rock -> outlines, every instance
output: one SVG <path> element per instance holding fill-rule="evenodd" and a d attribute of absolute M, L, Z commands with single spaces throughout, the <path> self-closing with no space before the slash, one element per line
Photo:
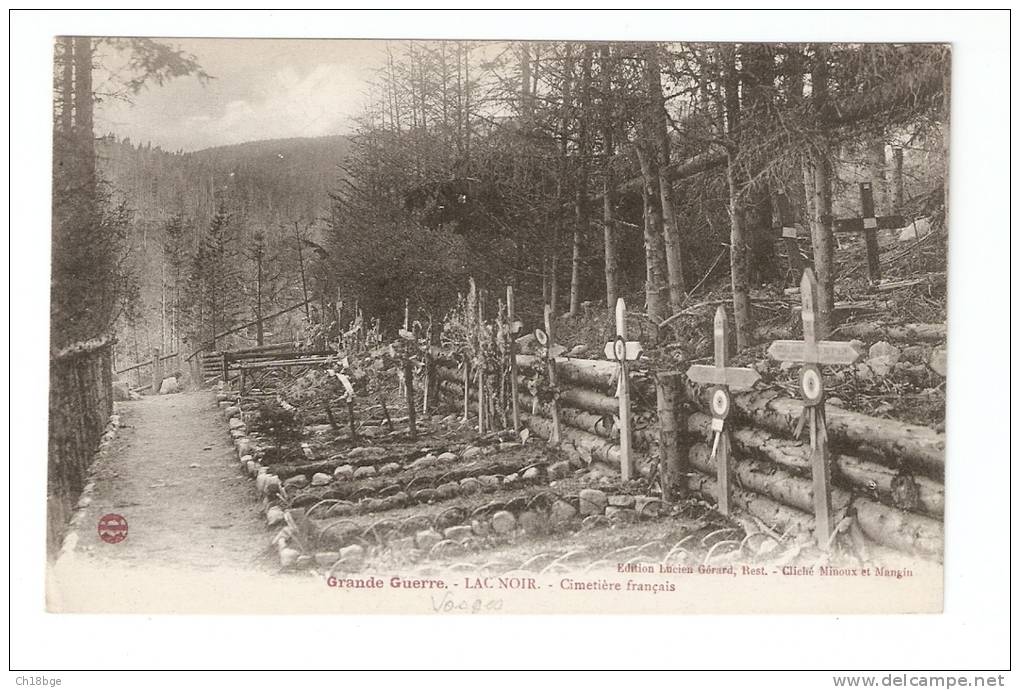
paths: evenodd
<path fill-rule="evenodd" d="M 863 380 L 870 380 L 874 378 L 875 374 L 871 368 L 865 363 L 857 363 L 855 367 L 857 377 Z"/>
<path fill-rule="evenodd" d="M 608 506 L 623 507 L 629 508 L 635 506 L 635 500 L 634 496 L 628 495 L 610 495 L 608 498 Z"/>
<path fill-rule="evenodd" d="M 497 447 L 500 452 L 514 449 L 515 448 L 521 447 L 521 443 L 509 441 L 504 441 L 499 443 Z"/>
<path fill-rule="evenodd" d="M 159 394 L 172 394 L 180 392 L 180 387 L 176 377 L 171 376 L 162 380 L 159 390 Z"/>
<path fill-rule="evenodd" d="M 451 498 L 458 495 L 460 491 L 460 486 L 458 483 L 450 481 L 435 487 L 435 491 L 438 499 L 443 500 Z"/>
<path fill-rule="evenodd" d="M 487 536 L 492 530 L 490 523 L 484 520 L 474 519 L 471 523 L 471 529 L 474 534 L 481 537 Z"/>
<path fill-rule="evenodd" d="M 476 446 L 470 446 L 463 451 L 461 455 L 461 459 L 468 460 L 477 456 L 482 453 L 482 449 Z"/>
<path fill-rule="evenodd" d="M 322 486 L 327 485 L 333 480 L 327 473 L 318 472 L 313 475 L 311 481 L 311 486 Z"/>
<path fill-rule="evenodd" d="M 296 566 L 298 560 L 301 555 L 298 550 L 291 548 L 282 548 L 279 552 L 281 567 L 288 568 Z"/>
<path fill-rule="evenodd" d="M 613 521 L 628 522 L 636 520 L 637 516 L 637 512 L 633 509 L 609 506 L 605 511 L 605 516 Z"/>
<path fill-rule="evenodd" d="M 484 489 L 497 489 L 501 482 L 499 475 L 483 475 L 476 478 L 480 483 Z"/>
<path fill-rule="evenodd" d="M 258 481 L 258 477 L 264 477 L 262 491 L 263 495 L 269 496 L 273 496 L 279 493 L 281 488 L 281 483 L 280 478 L 276 475 L 266 474 L 262 474 L 257 477 L 256 481 Z"/>
<path fill-rule="evenodd" d="M 570 465 L 568 461 L 563 460 L 552 464 L 548 468 L 548 474 L 551 479 L 560 479 L 568 477 L 570 474 Z"/>
<path fill-rule="evenodd" d="M 340 557 L 339 552 L 329 551 L 317 552 L 314 558 L 317 565 L 323 568 L 328 568 L 335 564 Z"/>
<path fill-rule="evenodd" d="M 588 488 L 581 490 L 579 494 L 581 515 L 585 516 L 603 513 L 607 507 L 608 501 L 607 495 L 602 490 Z"/>
<path fill-rule="evenodd" d="M 393 462 L 387 463 L 378 468 L 378 473 L 381 475 L 391 474 L 399 472 L 401 469 L 401 467 L 398 463 Z"/>
<path fill-rule="evenodd" d="M 283 483 L 284 489 L 295 490 L 299 490 L 309 486 L 309 480 L 305 475 L 299 474 L 288 478 Z"/>
<path fill-rule="evenodd" d="M 353 544 L 340 549 L 339 554 L 341 560 L 361 560 L 364 556 L 364 547 L 357 544 Z"/>
<path fill-rule="evenodd" d="M 787 371 L 791 369 L 796 366 L 794 362 L 786 361 L 782 361 L 779 366 L 780 371 Z"/>
<path fill-rule="evenodd" d="M 887 359 L 890 364 L 894 364 L 899 360 L 901 353 L 899 348 L 885 341 L 880 341 L 875 343 L 869 348 L 868 355 L 868 359 L 882 358 Z"/>
<path fill-rule="evenodd" d="M 457 525 L 446 528 L 444 531 L 444 538 L 459 542 L 470 537 L 474 536 L 474 534 L 471 527 L 467 525 Z"/>
<path fill-rule="evenodd" d="M 334 471 L 334 477 L 339 480 L 345 481 L 350 480 L 353 478 L 355 471 L 353 465 L 340 465 Z"/>
<path fill-rule="evenodd" d="M 412 536 L 390 539 L 387 543 L 387 547 L 391 550 L 409 550 L 415 548 L 415 538 Z"/>
<path fill-rule="evenodd" d="M 364 479 L 374 477 L 378 474 L 374 466 L 368 465 L 366 466 L 359 467 L 353 471 L 353 479 L 356 480 Z"/>
<path fill-rule="evenodd" d="M 536 511 L 526 510 L 521 513 L 517 519 L 520 526 L 523 530 L 529 534 L 536 534 L 542 531 L 546 522 L 545 518 Z"/>
<path fill-rule="evenodd" d="M 266 512 L 266 518 L 267 526 L 271 527 L 276 525 L 281 524 L 285 521 L 284 511 L 278 506 L 271 506 Z"/>
<path fill-rule="evenodd" d="M 228 428 L 232 430 L 235 429 L 244 428 L 246 425 L 239 417 L 235 416 L 228 419 Z"/>
<path fill-rule="evenodd" d="M 483 485 L 477 478 L 471 477 L 466 477 L 461 480 L 459 484 L 462 493 L 468 495 L 481 492 Z"/>
<path fill-rule="evenodd" d="M 379 427 L 376 426 L 362 427 L 358 432 L 360 435 L 366 438 L 377 438 L 384 433 Z"/>
<path fill-rule="evenodd" d="M 437 457 L 438 461 L 442 463 L 446 463 L 453 462 L 457 461 L 458 457 L 457 455 L 451 452 L 444 452 Z"/>
<path fill-rule="evenodd" d="M 834 407 L 845 408 L 845 401 L 838 397 L 830 397 L 826 398 L 826 402 Z"/>
<path fill-rule="evenodd" d="M 946 377 L 947 373 L 947 350 L 943 347 L 939 347 L 932 350 L 928 364 L 930 368 L 942 377 Z"/>
<path fill-rule="evenodd" d="M 235 405 L 232 405 L 224 409 L 224 416 L 229 419 L 233 417 L 241 415 L 241 410 L 239 406 Z"/>
<path fill-rule="evenodd" d="M 443 540 L 443 536 L 435 530 L 430 529 L 417 532 L 414 539 L 415 546 L 419 549 L 426 550 L 432 548 L 436 544 Z"/>
<path fill-rule="evenodd" d="M 411 466 L 414 469 L 423 469 L 434 466 L 439 463 L 439 459 L 436 455 L 429 453 L 414 461 Z"/>
<path fill-rule="evenodd" d="M 588 347 L 583 344 L 573 346 L 573 347 L 568 350 L 568 355 L 572 357 L 580 357 L 587 353 Z"/>
<path fill-rule="evenodd" d="M 131 399 L 131 392 L 128 383 L 123 381 L 114 381 L 112 385 L 112 390 L 113 400 L 117 402 L 127 401 Z"/>
<path fill-rule="evenodd" d="M 925 361 L 926 349 L 923 345 L 910 345 L 902 348 L 900 354 L 900 360 L 910 362 L 916 364 L 921 364 Z"/>
<path fill-rule="evenodd" d="M 390 510 L 402 507 L 407 504 L 409 497 L 405 492 L 400 491 L 381 499 L 383 505 L 381 511 Z"/>
<path fill-rule="evenodd" d="M 509 487 L 513 486 L 520 483 L 521 479 L 519 474 L 515 473 L 511 473 L 503 477 L 502 482 L 504 486 Z"/>
<path fill-rule="evenodd" d="M 636 514 L 642 517 L 647 518 L 660 516 L 663 507 L 662 502 L 658 498 L 647 496 L 637 496 L 634 505 Z"/>
<path fill-rule="evenodd" d="M 517 524 L 517 520 L 513 513 L 505 511 L 497 511 L 490 520 L 490 525 L 496 534 L 506 534 L 516 529 Z"/>
<path fill-rule="evenodd" d="M 874 358 L 867 360 L 866 365 L 874 375 L 880 378 L 883 377 L 888 376 L 892 368 L 892 364 L 885 358 Z"/>
<path fill-rule="evenodd" d="M 550 512 L 550 522 L 555 525 L 559 525 L 573 520 L 576 516 L 578 511 L 573 505 L 566 501 L 562 500 L 558 500 L 554 502 Z"/>
<path fill-rule="evenodd" d="M 527 481 L 530 480 L 537 480 L 541 478 L 541 470 L 537 467 L 531 467 L 523 472 L 522 479 Z"/>
<path fill-rule="evenodd" d="M 238 457 L 242 457 L 246 455 L 252 454 L 253 446 L 249 438 L 243 438 L 235 440 L 235 446 Z"/>
<path fill-rule="evenodd" d="M 256 476 L 258 464 L 249 456 L 245 456 L 245 458 L 249 458 L 245 462 L 245 469 L 249 476 Z"/>
<path fill-rule="evenodd" d="M 346 458 L 351 460 L 358 459 L 378 459 L 387 455 L 387 450 L 382 447 L 373 447 L 358 447 L 351 450 L 346 454 Z"/>
<path fill-rule="evenodd" d="M 931 218 L 925 217 L 911 222 L 900 230 L 898 238 L 900 242 L 908 242 L 913 241 L 928 234 L 931 230 Z"/>

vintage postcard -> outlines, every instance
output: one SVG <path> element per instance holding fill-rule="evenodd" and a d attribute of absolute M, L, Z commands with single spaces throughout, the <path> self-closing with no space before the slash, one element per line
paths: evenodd
<path fill-rule="evenodd" d="M 52 48 L 53 226 L 46 608 L 54 613 L 934 613 L 943 610 L 948 222 L 951 46 L 931 43 L 715 43 L 614 41 L 229 39 L 56 35 Z"/>

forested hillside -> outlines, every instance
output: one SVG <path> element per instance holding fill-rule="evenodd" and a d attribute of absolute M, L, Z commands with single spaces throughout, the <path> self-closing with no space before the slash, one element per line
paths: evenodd
<path fill-rule="evenodd" d="M 241 293 L 224 317 L 223 329 L 253 319 L 258 305 L 250 292 L 259 272 L 253 254 L 258 248 L 257 236 L 262 236 L 265 286 L 263 292 L 265 313 L 270 313 L 302 299 L 297 235 L 314 242 L 319 221 L 329 211 L 328 191 L 334 187 L 350 148 L 348 139 L 341 136 L 251 142 L 190 152 L 173 152 L 109 135 L 98 140 L 99 175 L 106 181 L 114 203 L 122 203 L 130 212 L 128 261 L 132 266 L 138 289 L 134 312 L 120 322 L 120 355 L 134 361 L 161 343 L 165 353 L 178 348 L 177 335 L 187 337 L 178 313 L 183 307 L 196 253 L 206 239 L 217 211 L 224 211 L 229 269 L 220 270 L 235 277 L 229 289 Z M 292 325 L 280 325 L 288 338 L 294 336 Z M 301 251 L 311 253 L 313 248 L 306 244 Z"/>
<path fill-rule="evenodd" d="M 355 321 L 355 304 L 391 330 L 402 321 L 406 299 L 415 318 L 442 320 L 472 276 L 482 289 L 517 288 L 520 314 L 535 322 L 547 302 L 556 314 L 582 315 L 623 295 L 654 324 L 688 309 L 697 294 L 724 287 L 731 296 L 738 346 L 749 346 L 755 326 L 770 316 L 753 305 L 761 295 L 774 296 L 799 279 L 793 250 L 815 266 L 821 285 L 821 317 L 827 320 L 837 298 L 832 251 L 861 236 L 833 236 L 839 221 L 862 217 L 859 181 L 874 183 L 875 215 L 942 218 L 945 51 L 935 46 L 772 45 L 396 42 L 387 47 L 387 64 L 370 87 L 374 96 L 352 136 L 264 141 L 177 154 L 108 137 L 100 142 L 101 172 L 132 213 L 130 261 L 141 284 L 135 315 L 121 321 L 121 350 L 140 356 L 156 343 L 173 350 L 182 337 L 189 348 L 282 339 L 335 338 L 342 324 Z M 269 333 L 244 323 L 308 299 L 312 304 L 265 325 Z M 666 341 L 682 337 L 676 320 L 653 336 Z M 800 240 L 783 239 L 781 227 L 796 227 Z"/>

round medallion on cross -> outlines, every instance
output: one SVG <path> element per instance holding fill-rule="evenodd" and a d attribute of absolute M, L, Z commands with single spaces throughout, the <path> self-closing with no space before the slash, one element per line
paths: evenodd
<path fill-rule="evenodd" d="M 811 406 L 819 404 L 822 400 L 823 394 L 823 388 L 821 372 L 818 366 L 813 364 L 807 364 L 802 367 L 800 375 L 800 384 L 802 396 L 805 404 Z"/>
<path fill-rule="evenodd" d="M 723 387 L 717 387 L 712 391 L 711 402 L 711 409 L 714 417 L 724 419 L 728 416 L 731 408 L 731 397 L 727 388 Z"/>

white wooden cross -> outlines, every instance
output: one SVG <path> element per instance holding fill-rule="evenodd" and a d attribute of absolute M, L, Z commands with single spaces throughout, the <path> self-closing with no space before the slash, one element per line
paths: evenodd
<path fill-rule="evenodd" d="M 811 268 L 805 270 L 801 282 L 803 340 L 776 340 L 768 348 L 768 355 L 777 361 L 801 363 L 800 385 L 804 408 L 794 435 L 799 438 L 807 421 L 811 448 L 813 495 L 816 525 L 816 540 L 823 549 L 827 549 L 833 529 L 833 520 L 831 504 L 831 473 L 825 425 L 824 388 L 820 365 L 850 364 L 858 360 L 862 354 L 852 343 L 820 340 L 815 320 L 815 306 L 818 294 L 818 285 Z"/>
<path fill-rule="evenodd" d="M 728 322 L 724 307 L 719 305 L 714 320 L 714 365 L 692 365 L 687 372 L 687 377 L 692 381 L 703 384 L 714 384 L 711 399 L 713 442 L 711 455 L 717 467 L 718 499 L 718 512 L 725 516 L 729 515 L 731 447 L 730 435 L 725 423 L 733 406 L 729 389 L 744 390 L 751 389 L 761 376 L 753 369 L 728 366 Z"/>
<path fill-rule="evenodd" d="M 619 298 L 616 305 L 616 339 L 607 343 L 604 350 L 606 358 L 617 362 L 619 367 L 616 397 L 619 401 L 620 438 L 621 456 L 621 477 L 623 481 L 630 481 L 634 472 L 632 449 L 630 387 L 628 362 L 639 359 L 642 353 L 642 347 L 640 341 L 628 341 L 626 331 L 626 308 L 624 298 Z"/>

